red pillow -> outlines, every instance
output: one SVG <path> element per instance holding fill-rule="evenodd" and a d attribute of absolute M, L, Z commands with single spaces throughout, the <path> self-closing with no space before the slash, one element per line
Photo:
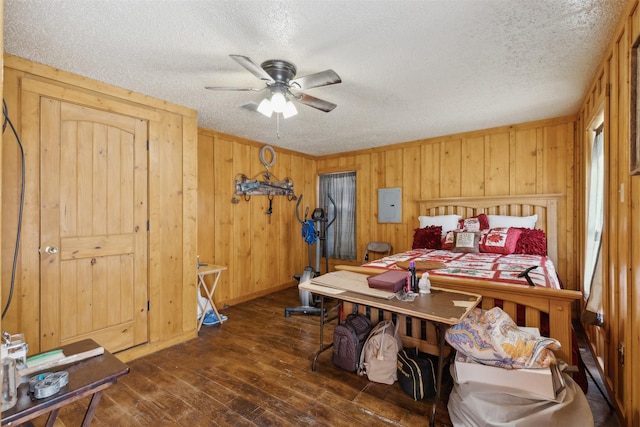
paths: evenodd
<path fill-rule="evenodd" d="M 449 230 L 442 239 L 441 242 L 441 249 L 446 250 L 450 250 L 452 249 L 456 231 L 463 231 L 461 230 Z"/>
<path fill-rule="evenodd" d="M 483 213 L 476 216 L 468 218 L 463 220 L 463 219 L 459 220 L 459 228 L 468 231 L 479 231 L 489 229 L 490 227 L 487 215 Z"/>
<path fill-rule="evenodd" d="M 547 256 L 547 247 L 546 236 L 543 230 L 537 229 L 521 228 L 522 232 L 516 246 L 514 253 L 517 254 L 530 254 L 534 255 Z"/>
<path fill-rule="evenodd" d="M 415 229 L 413 242 L 412 249 L 440 249 L 441 245 L 442 226 L 427 226 L 427 227 Z"/>
<path fill-rule="evenodd" d="M 522 231 L 520 228 L 511 228 L 494 228 L 483 234 L 479 247 L 480 252 L 504 254 L 512 254 L 515 250 Z"/>

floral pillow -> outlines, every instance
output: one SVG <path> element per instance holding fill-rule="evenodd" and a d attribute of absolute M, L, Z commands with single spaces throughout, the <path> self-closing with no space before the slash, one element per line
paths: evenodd
<path fill-rule="evenodd" d="M 514 253 L 517 243 L 523 231 L 519 228 L 514 228 L 511 227 L 507 228 L 491 228 L 488 232 L 484 233 L 480 242 L 479 247 L 480 252 L 504 254 L 510 254 Z"/>
<path fill-rule="evenodd" d="M 440 249 L 442 244 L 441 236 L 442 230 L 442 226 L 427 226 L 427 227 L 415 229 L 414 234 L 412 249 Z"/>
<path fill-rule="evenodd" d="M 490 228 L 488 218 L 486 214 L 482 213 L 476 216 L 465 219 L 459 221 L 459 226 L 458 228 L 463 230 L 470 231 L 478 231 L 485 230 Z"/>
<path fill-rule="evenodd" d="M 446 250 L 451 250 L 453 246 L 455 232 L 458 231 L 462 231 L 461 229 L 459 230 L 451 230 L 447 232 L 446 233 L 444 237 L 442 238 L 441 249 Z"/>
<path fill-rule="evenodd" d="M 520 237 L 517 242 L 514 252 L 516 254 L 529 254 L 534 255 L 547 256 L 547 245 L 546 236 L 543 230 L 537 229 L 522 228 Z"/>

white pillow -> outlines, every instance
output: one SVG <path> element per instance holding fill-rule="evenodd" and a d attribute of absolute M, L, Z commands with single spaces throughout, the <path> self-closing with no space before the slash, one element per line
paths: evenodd
<path fill-rule="evenodd" d="M 424 228 L 428 226 L 442 226 L 442 236 L 444 236 L 448 231 L 458 229 L 461 216 L 453 214 L 451 215 L 423 216 L 418 216 L 420 228 Z"/>
<path fill-rule="evenodd" d="M 521 217 L 517 216 L 495 215 L 487 215 L 488 221 L 491 228 L 505 228 L 514 227 L 534 229 L 537 221 L 537 214 L 531 216 Z"/>

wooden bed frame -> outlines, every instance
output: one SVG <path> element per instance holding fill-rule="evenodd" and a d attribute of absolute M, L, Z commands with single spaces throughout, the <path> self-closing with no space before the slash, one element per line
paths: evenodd
<path fill-rule="evenodd" d="M 548 335 L 561 343 L 561 349 L 555 353 L 557 357 L 571 364 L 572 338 L 572 304 L 582 296 L 579 291 L 517 286 L 490 282 L 479 280 L 430 276 L 431 286 L 474 293 L 482 295 L 482 309 L 489 309 L 498 305 L 515 320 L 519 318 L 522 322 L 521 326 L 541 328 L 544 316 L 548 318 Z M 529 195 L 441 198 L 443 199 L 417 200 L 420 215 L 433 215 L 456 214 L 466 218 L 482 213 L 490 214 L 524 216 L 538 214 L 537 227 L 546 232 L 549 258 L 556 264 L 558 249 L 557 231 L 558 227 L 558 200 L 563 196 L 558 194 Z M 422 350 L 437 355 L 437 339 L 434 326 L 422 323 L 416 319 L 399 318 L 398 322 L 405 346 L 418 347 Z M 348 270 L 368 274 L 379 274 L 380 269 L 339 265 L 336 270 Z M 366 307 L 357 307 L 359 312 L 368 312 L 374 323 L 379 319 L 391 317 L 389 313 L 381 313 Z M 350 306 L 345 306 L 345 312 L 349 312 Z"/>

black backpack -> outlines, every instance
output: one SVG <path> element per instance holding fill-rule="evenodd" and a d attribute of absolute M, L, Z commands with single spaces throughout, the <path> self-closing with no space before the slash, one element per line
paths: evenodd
<path fill-rule="evenodd" d="M 426 397 L 433 397 L 436 393 L 436 381 L 437 357 L 425 354 L 415 349 L 407 349 L 405 348 L 398 353 L 397 360 L 398 367 L 397 372 L 398 381 L 404 391 L 415 400 L 421 400 Z"/>
<path fill-rule="evenodd" d="M 335 327 L 333 339 L 333 363 L 337 366 L 348 371 L 355 372 L 359 364 L 361 351 L 366 340 L 372 328 L 371 321 L 364 315 L 354 313 L 349 315 L 346 319 Z"/>

